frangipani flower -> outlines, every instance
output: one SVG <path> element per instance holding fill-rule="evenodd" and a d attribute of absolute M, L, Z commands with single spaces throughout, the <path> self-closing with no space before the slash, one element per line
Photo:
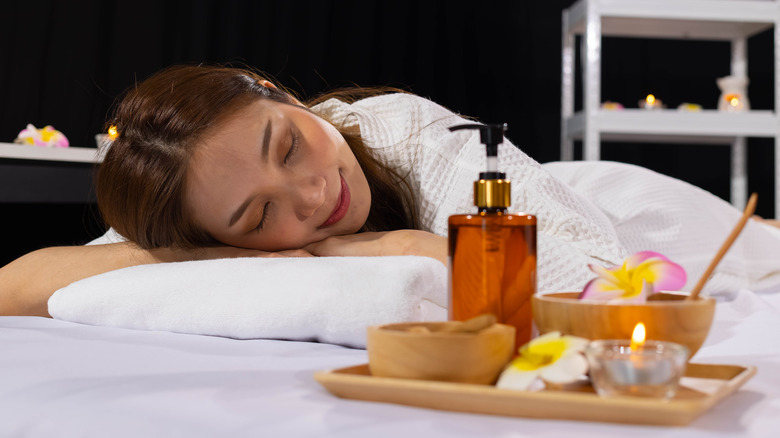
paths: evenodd
<path fill-rule="evenodd" d="M 52 126 L 48 125 L 41 129 L 37 129 L 34 125 L 28 124 L 26 128 L 20 132 L 14 142 L 14 143 L 48 147 L 69 147 L 69 142 L 65 135 L 59 131 L 55 130 Z"/>
<path fill-rule="evenodd" d="M 595 265 L 589 265 L 590 269 L 599 276 L 590 281 L 585 287 L 579 298 L 609 301 L 632 302 L 643 303 L 649 295 L 662 290 L 676 291 L 686 284 L 687 277 L 684 268 L 659 253 L 651 251 L 642 251 L 629 256 L 621 267 L 605 268 Z"/>
<path fill-rule="evenodd" d="M 555 331 L 539 336 L 521 347 L 519 351 L 520 355 L 511 361 L 501 374 L 496 384 L 497 388 L 520 390 L 527 390 L 538 377 L 547 383 L 558 384 L 572 383 L 587 372 L 588 364 L 583 354 L 585 348 L 589 341 L 587 339 L 571 336 L 561 336 L 560 332 Z"/>

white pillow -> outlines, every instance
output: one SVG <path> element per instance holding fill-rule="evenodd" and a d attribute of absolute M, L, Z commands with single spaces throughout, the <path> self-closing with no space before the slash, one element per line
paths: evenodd
<path fill-rule="evenodd" d="M 116 270 L 75 282 L 55 292 L 48 302 L 50 316 L 58 319 L 94 325 L 220 336 L 240 339 L 259 338 L 309 340 L 359 347 L 365 347 L 366 326 L 403 321 L 445 320 L 447 303 L 447 268 L 436 259 L 419 256 L 387 256 L 379 257 L 251 258 L 238 258 L 145 265 Z"/>

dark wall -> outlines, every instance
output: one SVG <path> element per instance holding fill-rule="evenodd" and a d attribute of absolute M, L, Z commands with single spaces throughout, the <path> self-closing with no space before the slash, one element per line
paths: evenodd
<path fill-rule="evenodd" d="M 75 146 L 94 147 L 94 134 L 100 132 L 111 103 L 121 91 L 163 67 L 177 63 L 230 63 L 257 67 L 304 96 L 348 84 L 397 86 L 428 97 L 454 110 L 489 122 L 509 122 L 509 138 L 541 163 L 559 159 L 561 10 L 571 4 L 571 0 L 467 2 L 463 1 L 371 0 L 179 1 L 152 0 L 34 1 L 10 0 L 0 7 L 0 141 L 10 142 L 26 124 L 51 125 L 64 132 Z M 631 105 L 651 91 L 672 105 L 689 100 L 713 109 L 719 93 L 714 78 L 728 74 L 729 44 L 716 43 L 604 39 L 603 98 Z M 0 264 L 36 247 L 83 242 L 102 231 L 93 204 L 0 205 L 4 229 L 18 230 L 27 243 L 5 247 Z M 728 148 L 707 146 L 633 145 L 606 144 L 602 158 L 632 162 L 690 181 L 728 200 Z M 750 40 L 750 97 L 755 108 L 772 109 L 772 35 L 768 32 Z M 760 192 L 759 214 L 773 215 L 772 141 L 750 140 L 750 189 Z"/>

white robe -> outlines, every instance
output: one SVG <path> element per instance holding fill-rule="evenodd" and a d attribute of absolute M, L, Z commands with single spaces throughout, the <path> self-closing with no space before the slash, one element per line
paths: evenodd
<path fill-rule="evenodd" d="M 579 289 L 595 275 L 587 268 L 590 263 L 612 266 L 620 264 L 627 255 L 640 250 L 658 251 L 684 267 L 688 273 L 687 289 L 692 288 L 738 219 L 740 212 L 721 199 L 692 185 L 633 165 L 610 162 L 568 162 L 539 164 L 507 140 L 499 148 L 499 168 L 512 182 L 512 211 L 534 214 L 538 222 L 538 287 L 540 293 Z M 380 159 L 406 174 L 417 193 L 423 229 L 443 236 L 447 234 L 447 220 L 450 215 L 475 212 L 473 201 L 473 182 L 485 168 L 485 147 L 480 143 L 478 131 L 466 130 L 451 132 L 449 126 L 473 122 L 425 98 L 407 94 L 391 94 L 363 99 L 351 105 L 331 98 L 312 109 L 337 126 L 358 127 L 365 142 Z M 751 221 L 710 280 L 704 291 L 734 290 L 742 287 L 759 290 L 780 284 L 780 229 Z"/>

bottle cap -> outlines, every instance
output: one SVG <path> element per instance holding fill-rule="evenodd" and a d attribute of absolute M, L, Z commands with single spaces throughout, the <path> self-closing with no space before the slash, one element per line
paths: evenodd
<path fill-rule="evenodd" d="M 481 179 L 474 182 L 474 205 L 480 208 L 508 208 L 511 203 L 511 181 L 504 179 Z"/>

